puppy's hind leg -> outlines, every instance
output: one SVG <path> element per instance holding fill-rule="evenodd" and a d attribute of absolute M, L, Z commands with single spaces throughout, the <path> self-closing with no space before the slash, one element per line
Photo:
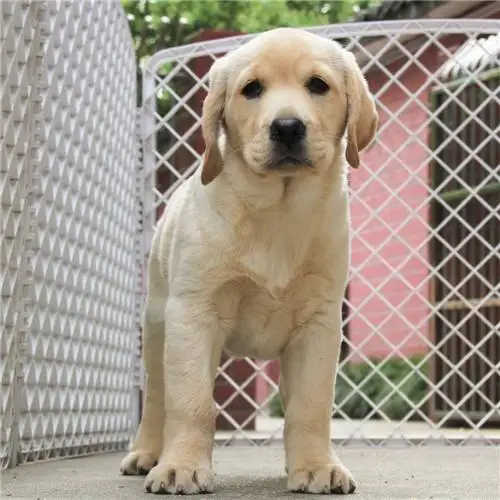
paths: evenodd
<path fill-rule="evenodd" d="M 151 260 L 149 264 L 149 283 L 146 304 L 143 317 L 142 346 L 142 352 L 147 378 L 145 395 L 143 403 L 143 413 L 137 435 L 129 453 L 122 461 L 120 470 L 123 475 L 145 475 L 152 469 L 157 462 L 161 453 L 163 445 L 163 433 L 165 417 L 164 391 L 164 373 L 163 360 L 165 329 L 164 312 L 167 297 L 165 280 L 161 278 L 158 267 L 155 261 Z"/>

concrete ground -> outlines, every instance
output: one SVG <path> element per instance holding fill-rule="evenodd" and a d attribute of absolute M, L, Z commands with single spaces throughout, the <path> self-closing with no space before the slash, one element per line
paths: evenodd
<path fill-rule="evenodd" d="M 445 446 L 423 446 L 398 448 L 343 448 L 337 453 L 354 474 L 358 482 L 358 491 L 350 498 L 354 500 L 371 499 L 397 500 L 408 499 L 453 499 L 496 500 L 500 498 L 500 451 L 499 447 Z M 21 466 L 2 473 L 1 498 L 11 500 L 132 500 L 158 498 L 142 491 L 144 477 L 122 477 L 117 472 L 122 454 L 109 454 L 84 458 L 60 460 Z M 310 499 L 313 495 L 290 494 L 285 491 L 284 455 L 282 446 L 273 445 L 258 447 L 236 445 L 215 449 L 214 459 L 217 487 L 215 494 L 196 497 L 215 499 L 262 499 L 273 498 Z"/>

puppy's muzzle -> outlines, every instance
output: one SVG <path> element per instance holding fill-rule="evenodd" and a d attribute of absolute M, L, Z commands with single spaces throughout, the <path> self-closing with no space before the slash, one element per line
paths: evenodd
<path fill-rule="evenodd" d="M 302 166 L 311 166 L 310 162 L 307 157 L 305 141 L 307 129 L 305 124 L 300 119 L 293 117 L 281 118 L 273 120 L 269 129 L 269 138 L 273 146 L 273 157 L 269 165 L 269 169 L 283 169 L 283 170 L 296 168 Z"/>

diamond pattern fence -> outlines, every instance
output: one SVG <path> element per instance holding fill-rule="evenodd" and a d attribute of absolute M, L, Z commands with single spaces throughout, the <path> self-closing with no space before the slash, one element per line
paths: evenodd
<path fill-rule="evenodd" d="M 376 99 L 382 122 L 375 143 L 362 155 L 363 167 L 351 174 L 353 237 L 352 273 L 345 302 L 345 340 L 332 423 L 333 438 L 341 443 L 385 444 L 397 441 L 413 444 L 441 441 L 446 443 L 497 442 L 500 417 L 500 232 L 499 102 L 500 42 L 496 36 L 500 29 L 500 20 L 424 20 L 349 24 L 313 28 L 316 33 L 339 41 L 356 55 Z M 171 194 L 198 166 L 203 147 L 200 128 L 201 105 L 207 90 L 207 71 L 213 60 L 249 40 L 249 35 L 197 43 L 156 53 L 143 69 L 142 146 L 142 181 L 145 186 L 143 248 L 148 248 L 155 223 Z M 281 437 L 282 427 L 277 391 L 277 363 L 224 358 L 219 369 L 215 394 L 219 410 L 218 443 L 247 442 L 258 445 Z"/>
<path fill-rule="evenodd" d="M 1 265 L 2 314 L 1 353 L 1 432 L 0 457 L 3 467 L 33 460 L 126 448 L 138 417 L 137 389 L 138 251 L 139 194 L 137 188 L 137 170 L 135 54 L 124 13 L 118 2 L 23 1 L 2 3 L 2 50 L 1 67 L 3 124 L 0 192 L 2 197 Z"/>

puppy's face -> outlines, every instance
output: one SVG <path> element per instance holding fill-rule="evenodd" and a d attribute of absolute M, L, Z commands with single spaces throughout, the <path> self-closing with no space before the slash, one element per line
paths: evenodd
<path fill-rule="evenodd" d="M 222 170 L 222 159 L 217 149 L 217 141 L 222 128 L 228 144 L 244 161 L 245 166 L 258 176 L 289 176 L 318 173 L 330 167 L 339 150 L 344 132 L 348 131 L 347 161 L 356 168 L 359 162 L 358 151 L 370 142 L 376 130 L 378 118 L 366 85 L 352 55 L 333 42 L 300 30 L 278 29 L 263 34 L 215 63 L 210 71 L 210 91 L 204 105 L 203 130 L 207 147 L 201 180 L 207 184 Z"/>
<path fill-rule="evenodd" d="M 256 55 L 247 67 L 243 69 L 229 88 L 224 115 L 230 145 L 240 151 L 247 165 L 259 175 L 288 175 L 305 170 L 313 172 L 331 162 L 339 139 L 345 130 L 347 106 L 341 73 L 332 69 L 307 45 L 293 40 L 289 45 L 269 47 Z"/>

